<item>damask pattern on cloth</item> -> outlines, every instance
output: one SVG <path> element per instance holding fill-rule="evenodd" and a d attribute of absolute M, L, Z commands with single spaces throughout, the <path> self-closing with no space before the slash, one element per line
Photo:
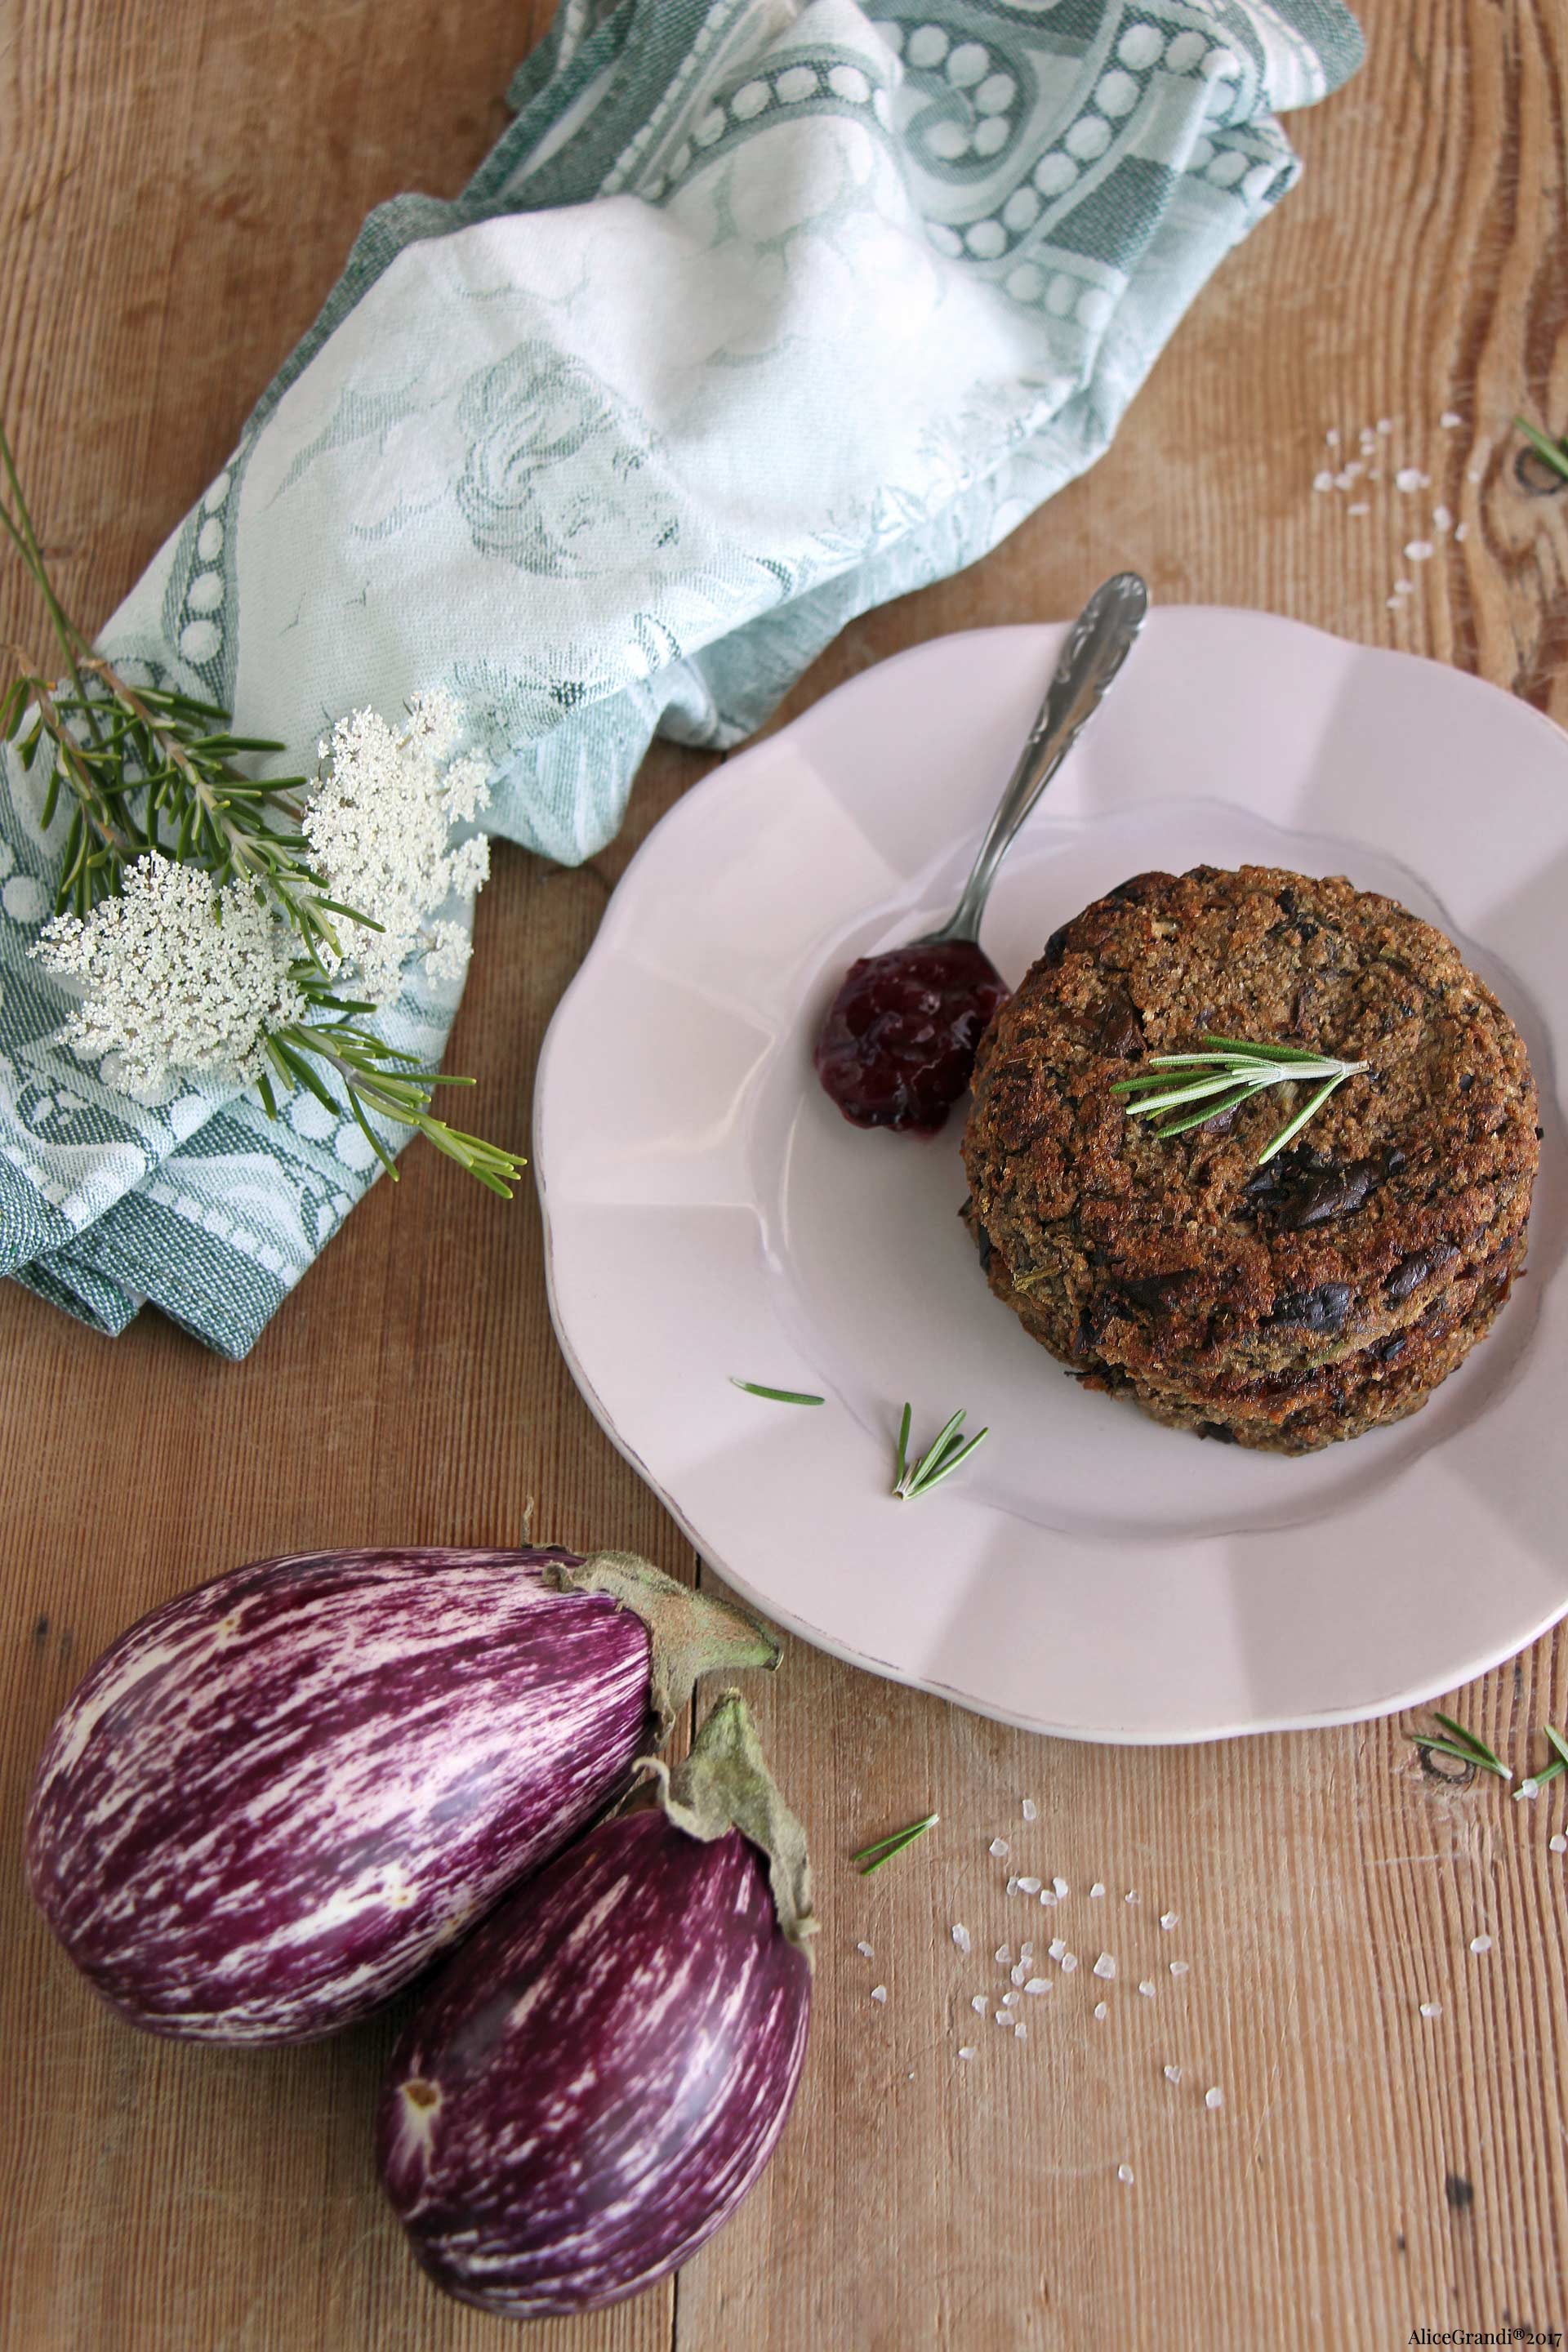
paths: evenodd
<path fill-rule="evenodd" d="M 320 320 L 261 399 L 231 459 L 101 633 L 104 648 L 136 673 L 225 703 L 243 733 L 284 740 L 279 772 L 299 771 L 338 716 L 445 685 L 460 698 L 500 778 L 486 824 L 552 860 L 578 862 L 612 837 L 650 737 L 722 748 L 742 740 L 850 616 L 973 561 L 1102 452 L 1165 340 L 1209 272 L 1290 187 L 1298 168 L 1275 112 L 1321 98 L 1360 61 L 1360 34 L 1333 0 L 563 0 L 552 33 L 513 83 L 514 121 L 460 199 L 398 198 L 372 215 Z M 363 1136 L 303 1095 L 270 1123 L 255 1097 L 191 1087 L 148 1109 L 55 1043 L 66 1000 L 26 954 L 49 908 L 65 816 L 43 832 L 37 788 L 10 756 L 0 777 L 0 1269 L 110 1333 L 151 1301 L 216 1349 L 240 1357 L 378 1171 Z M 456 996 L 414 979 L 384 1024 L 399 1044 L 438 1057 Z"/>

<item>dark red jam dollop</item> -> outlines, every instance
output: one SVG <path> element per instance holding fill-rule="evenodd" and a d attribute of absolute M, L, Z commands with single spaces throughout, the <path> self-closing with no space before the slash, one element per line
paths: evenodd
<path fill-rule="evenodd" d="M 847 1120 L 862 1128 L 881 1127 L 933 1135 L 944 1124 L 951 1106 L 967 1087 L 981 1034 L 1009 992 L 989 959 L 971 942 L 900 948 L 854 963 L 831 1004 L 813 1057 L 820 1083 Z"/>

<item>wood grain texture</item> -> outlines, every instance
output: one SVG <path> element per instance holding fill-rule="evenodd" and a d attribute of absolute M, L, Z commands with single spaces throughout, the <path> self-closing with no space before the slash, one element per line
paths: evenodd
<path fill-rule="evenodd" d="M 1567 2325 L 1568 2155 L 1564 2141 L 1564 1859 L 1549 1853 L 1562 1785 L 1531 1806 L 1425 1771 L 1399 1723 L 1173 1753 L 1072 1748 L 989 1725 L 797 1649 L 757 1703 L 774 1762 L 812 1830 L 824 1914 L 813 2046 L 799 2108 L 763 2188 L 678 2282 L 620 2311 L 531 2334 L 561 2352 L 802 2352 L 802 2347 L 1394 2347 L 1418 2327 Z M 98 2011 L 28 1908 L 16 1861 L 27 1776 L 50 1719 L 90 1657 L 145 1608 L 234 1560 L 300 1545 L 510 1538 L 531 1494 L 544 1537 L 627 1545 L 689 1574 L 681 1538 L 590 1421 L 550 1339 L 534 1205 L 506 1210 L 418 1150 L 357 1213 L 243 1367 L 219 1363 L 152 1319 L 110 1346 L 15 1290 L 0 1297 L 5 1534 L 0 1549 L 0 1948 L 10 2127 L 0 2138 L 0 2337 L 7 2352 L 455 2352 L 522 2339 L 426 2288 L 374 2193 L 366 2123 L 394 2019 L 303 2053 L 231 2055 L 153 2044 Z M 1514 474 L 1513 410 L 1568 425 L 1568 19 L 1559 0 L 1364 0 L 1370 63 L 1349 90 L 1293 123 L 1307 178 L 1196 304 L 1103 463 L 972 572 L 856 623 L 791 696 L 784 719 L 867 663 L 944 630 L 1068 613 L 1095 577 L 1133 562 L 1163 598 L 1257 605 L 1471 668 L 1568 720 L 1568 496 L 1530 495 Z M 0 387 L 67 596 L 89 621 L 106 613 L 222 460 L 257 391 L 314 313 L 369 205 L 405 185 L 451 193 L 501 125 L 505 80 L 550 14 L 548 1 L 19 0 L 0 32 Z M 481 1075 L 475 1125 L 520 1140 L 542 1031 L 635 844 L 707 763 L 657 751 L 614 850 L 575 876 L 501 852 L 452 1058 Z M 1511 1755 L 1568 1709 L 1568 1640 L 1552 1638 L 1458 1697 L 1457 1711 Z M 1021 2046 L 968 2005 L 1009 1989 L 992 1950 L 1056 1930 L 1083 1964 L 1029 2012 Z M 1430 490 L 1313 493 L 1325 437 L 1384 419 L 1390 459 L 1430 474 Z M 941 1829 L 864 1885 L 848 1852 L 931 1805 Z M 1072 1885 L 1056 1916 L 1003 1895 L 998 1832 L 1021 1867 Z M 1442 502 L 1468 529 L 1417 566 L 1401 552 Z M 0 637 L 33 624 L 10 574 L 0 579 Z"/>

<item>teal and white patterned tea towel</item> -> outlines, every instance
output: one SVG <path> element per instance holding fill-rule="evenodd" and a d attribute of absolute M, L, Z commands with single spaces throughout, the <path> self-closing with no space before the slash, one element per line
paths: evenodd
<path fill-rule="evenodd" d="M 612 836 L 650 736 L 720 747 L 741 740 L 852 614 L 973 562 L 1099 455 L 1192 296 L 1296 177 L 1275 110 L 1317 100 L 1356 67 L 1361 38 L 1335 0 L 563 0 L 553 32 L 514 84 L 515 121 L 459 200 L 401 197 L 372 215 L 321 319 L 263 397 L 229 463 L 105 628 L 104 649 L 235 711 L 237 732 L 287 742 L 279 772 L 310 765 L 322 730 L 351 708 L 395 711 L 416 689 L 452 688 L 500 771 L 489 824 L 553 860 L 580 861 Z M 35 787 L 8 760 L 0 820 L 0 1269 L 110 1333 L 150 1301 L 216 1349 L 241 1357 L 376 1172 L 361 1134 L 302 1094 L 271 1124 L 254 1097 L 192 1087 L 145 1109 L 54 1042 L 65 999 L 26 952 L 49 907 L 64 815 L 44 835 Z M 398 1041 L 438 1057 L 454 1004 L 414 980 L 389 1021 Z"/>

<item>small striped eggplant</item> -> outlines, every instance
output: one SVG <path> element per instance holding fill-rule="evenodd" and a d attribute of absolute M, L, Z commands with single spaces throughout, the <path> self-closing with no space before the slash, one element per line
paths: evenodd
<path fill-rule="evenodd" d="M 762 2173 L 783 2131 L 804 2060 L 810 2010 L 810 1888 L 804 1835 L 767 1774 L 743 1701 L 731 1692 L 714 1707 L 685 1763 L 671 1773 L 654 1762 L 655 1802 L 603 1822 L 500 1906 L 434 1981 L 396 2050 L 378 2115 L 378 2159 L 384 2183 L 423 2267 L 458 2299 L 517 2317 L 592 2310 L 640 2291 L 686 2260 L 735 2210 Z"/>
<path fill-rule="evenodd" d="M 40 1763 L 26 1830 L 32 1893 L 70 1958 L 110 2004 L 133 2023 L 165 2035 L 237 2043 L 308 2042 L 354 2021 L 416 1975 L 515 1880 L 549 1858 L 627 1785 L 635 1759 L 665 1738 L 700 1672 L 777 1663 L 777 1645 L 737 1612 L 690 1591 L 631 1554 L 402 1549 L 295 1556 L 239 1568 L 152 1612 L 118 1640 L 86 1677 L 56 1726 Z"/>

